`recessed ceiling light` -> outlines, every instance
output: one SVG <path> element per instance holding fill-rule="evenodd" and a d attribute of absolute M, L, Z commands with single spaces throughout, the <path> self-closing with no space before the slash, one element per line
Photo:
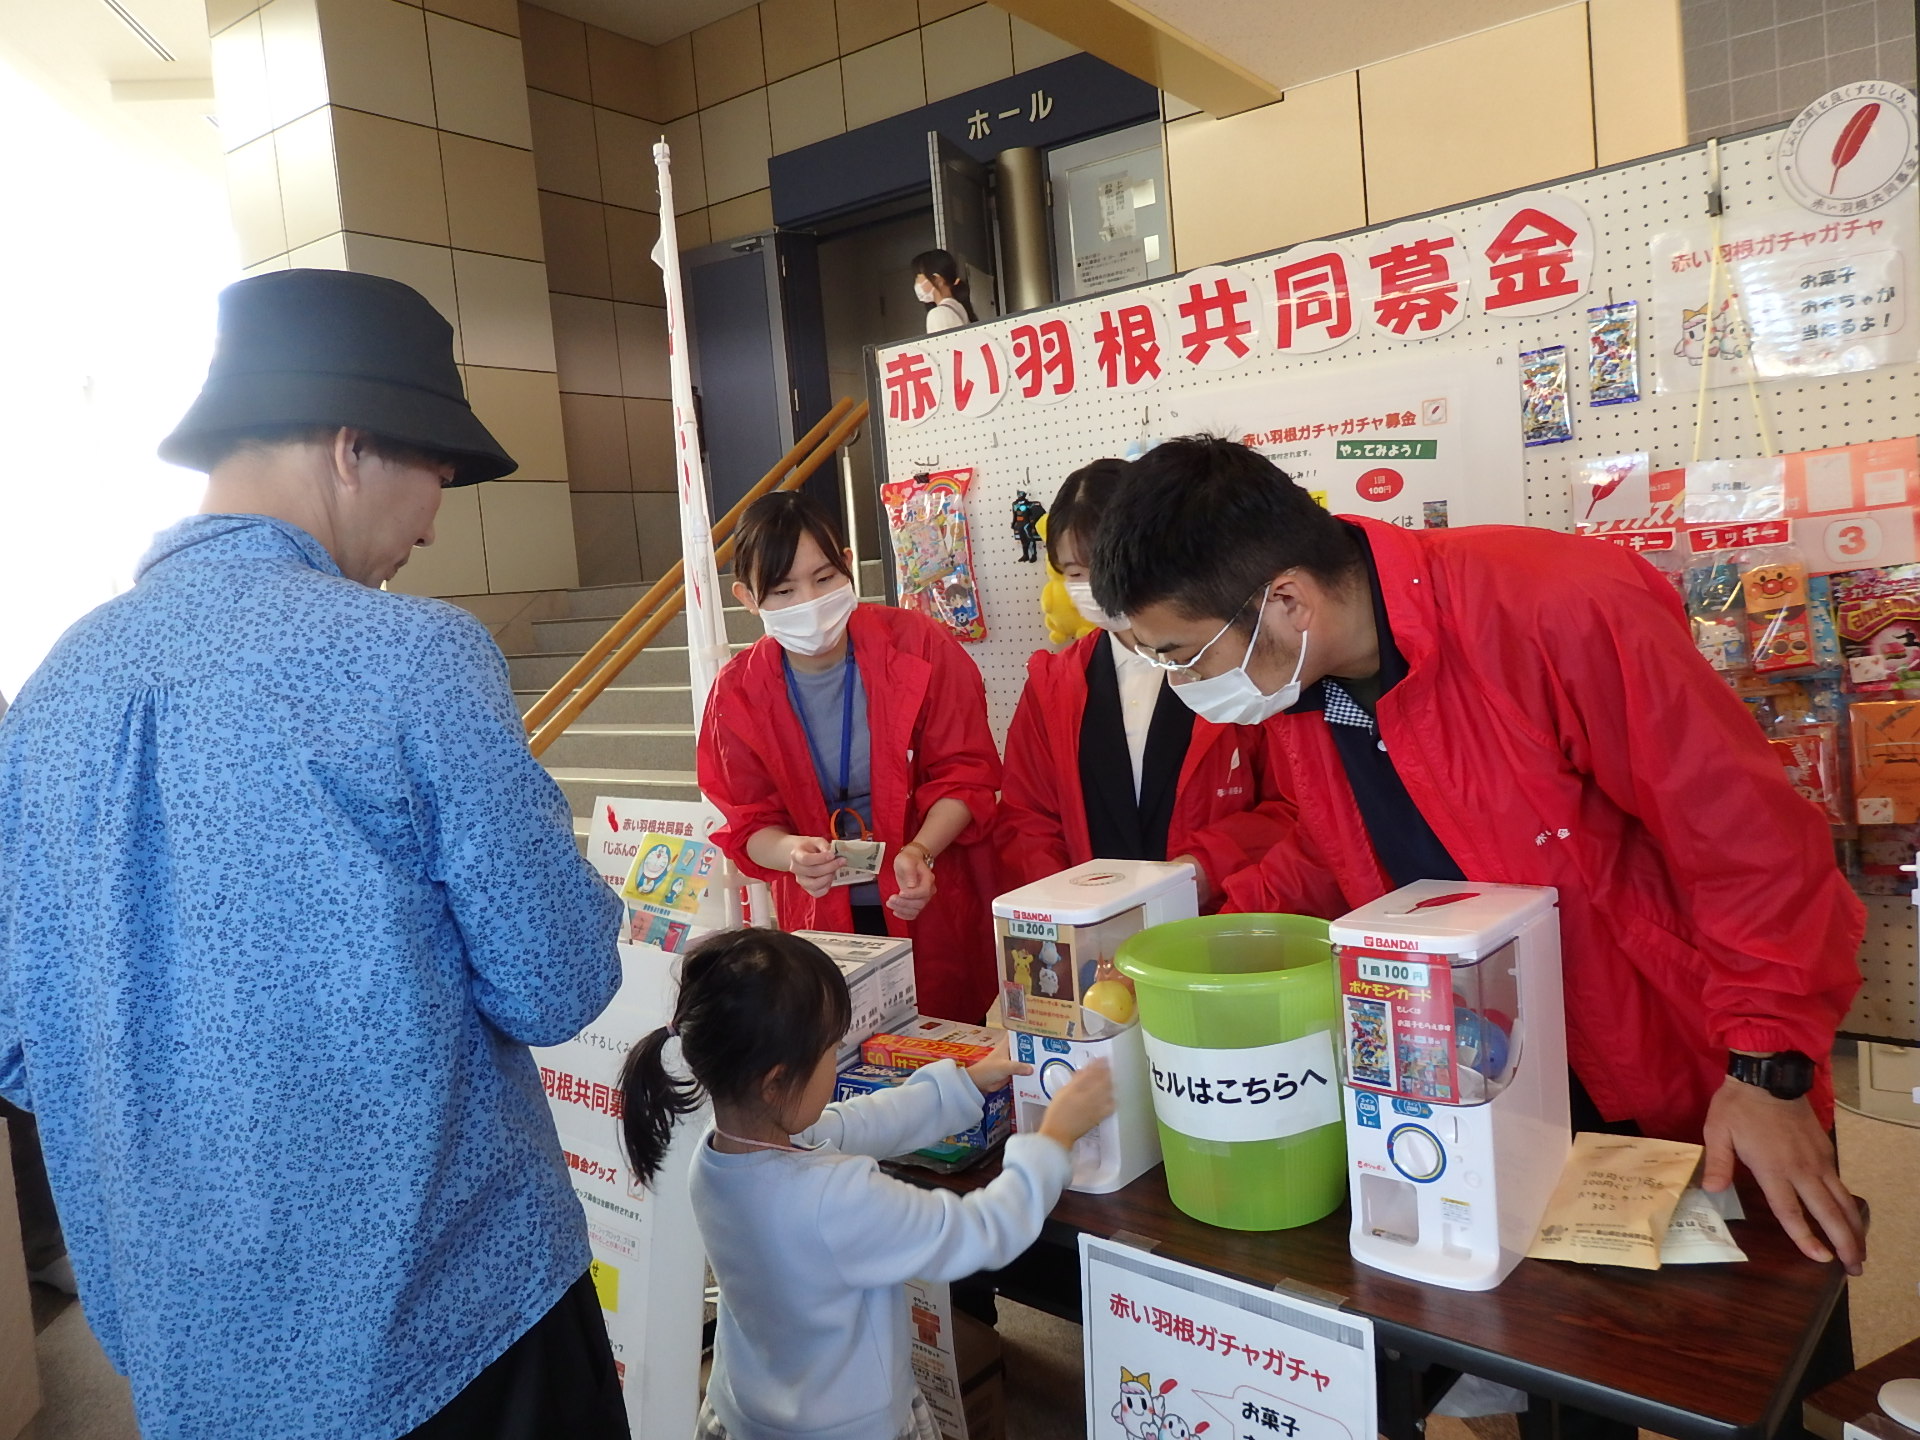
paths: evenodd
<path fill-rule="evenodd" d="M 154 52 L 163 60 L 173 64 L 177 58 L 118 0 L 104 0 L 105 4 Z"/>

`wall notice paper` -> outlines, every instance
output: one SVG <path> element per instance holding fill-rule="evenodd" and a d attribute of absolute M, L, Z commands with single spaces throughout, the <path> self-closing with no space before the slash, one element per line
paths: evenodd
<path fill-rule="evenodd" d="M 1662 1243 L 1685 1190 L 1704 1152 L 1701 1145 L 1641 1137 L 1582 1133 L 1577 1136 L 1528 1257 L 1648 1269 L 1660 1269 Z"/>
<path fill-rule="evenodd" d="M 1709 386 L 1744 384 L 1750 379 L 1803 378 L 1851 373 L 1915 360 L 1920 353 L 1920 329 L 1911 313 L 1916 244 L 1920 231 L 1914 205 L 1907 199 L 1869 215 L 1827 219 L 1797 209 L 1726 218 L 1715 247 L 1713 227 L 1703 224 L 1658 235 L 1650 243 L 1654 269 L 1652 343 L 1657 389 L 1663 392 L 1698 388 L 1702 366 L 1710 363 Z"/>
<path fill-rule="evenodd" d="M 1517 369 L 1510 356 L 1483 352 L 1353 367 L 1337 377 L 1289 376 L 1287 384 L 1222 385 L 1167 398 L 1164 428 L 1167 434 L 1206 432 L 1230 436 L 1262 453 L 1335 513 L 1367 516 L 1414 529 L 1489 523 L 1525 523 L 1523 450 L 1519 442 Z"/>
<path fill-rule="evenodd" d="M 1252 1286 L 1083 1233 L 1080 1237 L 1086 1400 L 1090 1434 L 1145 1440 L 1199 1435 L 1277 1440 L 1376 1440 L 1377 1427 L 1374 1337 L 1371 1322 L 1335 1308 Z"/>
<path fill-rule="evenodd" d="M 587 1218 L 594 1277 L 634 1434 L 691 1434 L 696 1420 L 705 1258 L 688 1196 L 686 1172 L 703 1124 L 697 1116 L 684 1121 L 652 1189 L 639 1185 L 622 1152 L 620 1072 L 631 1044 L 670 1019 L 677 992 L 677 956 L 658 945 L 631 941 L 632 917 L 649 915 L 636 907 L 621 935 L 622 984 L 612 1004 L 585 1030 L 565 1043 L 533 1050 L 559 1136 L 571 1182 Z M 620 894 L 632 878 L 655 877 L 648 897 L 670 889 L 679 855 L 712 849 L 704 840 L 722 821 L 717 811 L 702 803 L 601 797 L 593 804 L 586 856 L 612 890 Z M 691 911 L 685 906 L 695 887 L 683 886 L 675 902 L 685 926 L 684 942 L 728 925 L 722 888 L 702 878 Z M 665 871 L 646 859 L 662 843 L 671 851 Z"/>

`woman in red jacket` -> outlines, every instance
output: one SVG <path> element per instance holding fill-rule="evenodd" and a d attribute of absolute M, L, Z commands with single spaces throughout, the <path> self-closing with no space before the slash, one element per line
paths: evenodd
<path fill-rule="evenodd" d="M 857 603 L 848 556 L 826 512 L 799 492 L 770 494 L 750 507 L 739 528 L 733 592 L 764 624 L 767 636 L 722 669 L 706 707 L 697 760 L 699 784 L 727 822 L 713 838 L 746 874 L 772 883 L 780 927 L 912 937 L 919 1008 L 926 1014 L 977 1023 L 994 997 L 988 837 L 1000 775 L 979 670 L 958 644 L 917 613 Z M 884 847 L 876 872 L 836 885 L 842 865 L 834 840 L 878 840 Z"/>
<path fill-rule="evenodd" d="M 1137 657 L 1125 621 L 1102 612 L 1092 600 L 1088 562 L 1097 525 L 1124 464 L 1107 458 L 1069 475 L 1049 510 L 1047 550 L 1083 617 L 1100 628 L 1059 652 L 1037 651 L 1029 661 L 1027 683 L 1008 734 L 1002 804 L 994 831 L 1001 890 L 1012 889 L 1090 859 L 1184 860 L 1195 865 L 1203 907 L 1212 908 L 1230 875 L 1257 860 L 1291 831 L 1292 808 L 1276 793 L 1262 729 L 1199 720 L 1165 685 L 1162 672 Z"/>

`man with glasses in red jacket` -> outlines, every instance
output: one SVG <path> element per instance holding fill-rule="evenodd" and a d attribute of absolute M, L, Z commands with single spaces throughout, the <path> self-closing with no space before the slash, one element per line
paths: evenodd
<path fill-rule="evenodd" d="M 1262 456 L 1229 441 L 1193 437 L 1162 444 L 1128 469 L 1099 532 L 1092 565 L 1095 601 L 1129 618 L 1141 650 L 1170 669 L 1178 695 L 1216 724 L 1267 724 L 1300 818 L 1293 836 L 1229 882 L 1229 908 L 1338 915 L 1420 878 L 1553 886 L 1559 890 L 1575 1125 L 1706 1142 L 1705 1186 L 1723 1190 L 1743 1162 L 1804 1254 L 1861 1273 L 1864 1224 L 1834 1165 L 1829 1050 L 1856 988 L 1864 910 L 1835 866 L 1827 822 L 1792 789 L 1746 710 L 1694 649 L 1681 605 L 1668 581 L 1624 549 L 1540 529 L 1492 526 L 1422 531 L 1332 516 Z"/>

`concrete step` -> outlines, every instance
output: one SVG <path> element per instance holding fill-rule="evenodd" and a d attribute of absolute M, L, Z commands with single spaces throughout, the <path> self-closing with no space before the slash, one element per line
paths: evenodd
<path fill-rule="evenodd" d="M 617 679 L 618 685 L 647 687 L 688 683 L 689 670 L 688 652 L 684 646 L 650 646 L 637 655 Z M 512 686 L 517 690 L 542 690 L 558 682 L 580 657 L 581 650 L 507 657 Z"/>
<path fill-rule="evenodd" d="M 612 618 L 590 617 L 533 621 L 537 650 L 544 653 L 571 651 L 576 654 L 581 653 L 600 640 L 610 627 Z M 764 632 L 758 619 L 743 608 L 729 606 L 724 612 L 729 640 L 735 643 L 748 643 L 761 637 Z M 686 617 L 683 613 L 668 620 L 651 646 L 684 646 L 686 642 Z"/>
<path fill-rule="evenodd" d="M 577 722 L 550 745 L 541 758 L 550 768 L 613 767 L 637 767 L 655 770 L 693 770 L 695 765 L 695 734 L 689 722 L 678 725 L 624 725 Z"/>
<path fill-rule="evenodd" d="M 602 692 L 580 717 L 583 723 L 639 725 L 689 725 L 692 713 L 690 687 L 683 683 L 677 686 L 613 686 Z M 544 692 L 538 689 L 515 692 L 521 713 L 525 714 Z"/>
<path fill-rule="evenodd" d="M 569 607 L 572 618 L 618 618 L 651 588 L 650 582 L 643 583 L 585 587 L 569 592 Z M 885 592 L 884 562 L 879 560 L 862 561 L 858 576 L 861 595 L 867 599 L 883 600 Z M 731 585 L 731 572 L 721 575 L 723 589 Z"/>
<path fill-rule="evenodd" d="M 652 800 L 699 800 L 699 792 L 693 771 L 660 770 L 597 766 L 555 766 L 548 769 L 562 790 L 575 817 L 589 815 L 595 798 L 601 795 Z"/>

